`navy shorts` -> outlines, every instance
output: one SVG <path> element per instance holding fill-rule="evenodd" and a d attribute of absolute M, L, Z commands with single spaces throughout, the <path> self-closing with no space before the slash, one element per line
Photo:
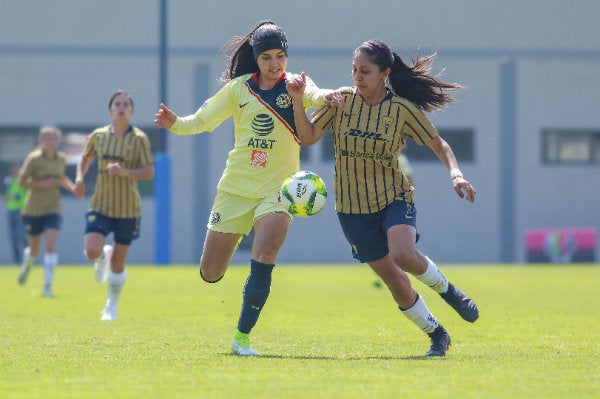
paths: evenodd
<path fill-rule="evenodd" d="M 98 212 L 92 211 L 86 212 L 86 220 L 85 233 L 100 233 L 106 237 L 109 233 L 113 232 L 115 242 L 122 245 L 130 245 L 132 241 L 139 237 L 141 218 L 112 218 Z"/>
<path fill-rule="evenodd" d="M 387 230 L 393 226 L 402 224 L 406 225 L 410 225 L 416 228 L 416 220 L 417 212 L 414 204 L 401 200 L 396 200 L 380 211 L 370 214 L 352 214 L 338 213 L 338 218 L 345 236 L 351 246 L 353 257 L 361 262 L 371 262 L 382 258 L 388 254 L 389 250 L 387 242 Z M 417 242 L 419 237 L 417 233 Z"/>
<path fill-rule="evenodd" d="M 62 219 L 60 214 L 47 214 L 40 216 L 32 216 L 22 215 L 22 219 L 26 229 L 27 235 L 35 236 L 39 236 L 43 233 L 45 229 L 55 229 L 60 230 L 61 223 Z"/>

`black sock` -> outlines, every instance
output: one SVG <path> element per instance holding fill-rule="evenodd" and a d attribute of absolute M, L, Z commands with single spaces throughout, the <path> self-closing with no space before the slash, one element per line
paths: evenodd
<path fill-rule="evenodd" d="M 244 288 L 243 297 L 243 302 L 240 315 L 238 322 L 238 331 L 245 333 L 249 333 L 256 323 L 263 307 L 266 302 L 270 292 L 271 278 L 274 264 L 265 264 L 251 259 L 251 269 Z"/>

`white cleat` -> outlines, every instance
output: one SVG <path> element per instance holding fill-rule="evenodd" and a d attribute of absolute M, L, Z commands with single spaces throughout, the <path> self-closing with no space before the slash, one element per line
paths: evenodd
<path fill-rule="evenodd" d="M 110 321 L 117 320 L 117 310 L 115 306 L 108 306 L 108 305 L 102 310 L 101 314 L 101 318 L 99 318 L 103 321 Z"/>
<path fill-rule="evenodd" d="M 46 287 L 43 292 L 42 296 L 46 298 L 54 298 L 55 296 L 55 295 L 50 288 Z"/>
<path fill-rule="evenodd" d="M 257 356 L 259 355 L 258 351 L 257 351 L 248 345 L 247 347 L 242 346 L 238 341 L 234 339 L 231 344 L 231 347 L 233 354 L 240 356 Z"/>
<path fill-rule="evenodd" d="M 103 255 L 98 259 L 94 263 L 95 278 L 98 283 L 102 284 L 107 281 L 109 273 L 113 249 L 112 245 L 105 245 L 103 248 Z"/>

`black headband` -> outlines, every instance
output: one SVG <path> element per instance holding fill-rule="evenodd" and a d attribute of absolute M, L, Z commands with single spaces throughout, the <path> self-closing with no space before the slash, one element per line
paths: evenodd
<path fill-rule="evenodd" d="M 257 42 L 252 45 L 254 58 L 257 62 L 258 57 L 262 52 L 273 49 L 280 49 L 284 51 L 287 56 L 287 40 L 284 38 L 277 37 L 275 38 L 271 38 L 267 39 Z"/>

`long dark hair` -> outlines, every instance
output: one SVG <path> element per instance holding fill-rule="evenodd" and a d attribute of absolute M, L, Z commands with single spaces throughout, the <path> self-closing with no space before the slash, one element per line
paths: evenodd
<path fill-rule="evenodd" d="M 390 73 L 388 77 L 390 88 L 394 93 L 410 101 L 422 110 L 428 112 L 441 109 L 448 104 L 455 101 L 452 92 L 466 88 L 461 84 L 445 82 L 439 79 L 443 71 L 436 75 L 430 75 L 433 66 L 433 62 L 437 55 L 437 51 L 429 55 L 421 57 L 411 57 L 412 65 L 407 65 L 397 53 L 393 52 L 387 44 L 379 40 L 369 40 L 354 50 L 354 55 L 365 54 L 370 57 L 371 61 L 379 67 L 382 72 L 390 67 Z"/>
<path fill-rule="evenodd" d="M 220 78 L 221 82 L 225 83 L 237 77 L 245 74 L 257 72 L 259 69 L 254 56 L 252 45 L 263 37 L 270 37 L 275 36 L 285 38 L 285 33 L 283 29 L 269 20 L 265 20 L 260 22 L 249 32 L 243 36 L 237 36 L 226 42 L 220 52 L 221 55 L 225 57 L 228 63 Z"/>

